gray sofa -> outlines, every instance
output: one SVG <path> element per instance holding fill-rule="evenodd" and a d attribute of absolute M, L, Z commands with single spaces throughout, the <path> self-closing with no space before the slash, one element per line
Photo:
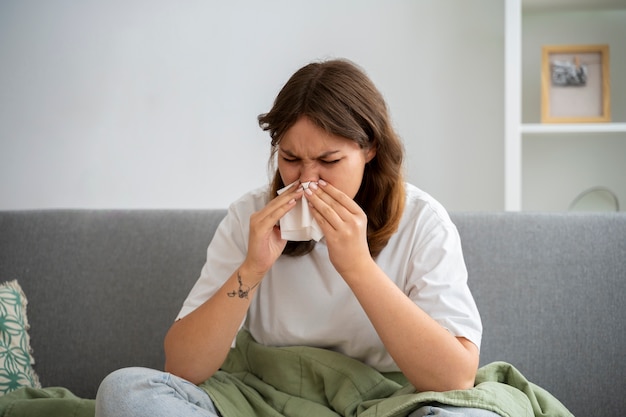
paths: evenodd
<path fill-rule="evenodd" d="M 0 281 L 18 280 L 29 300 L 28 312 L 35 367 L 44 386 L 65 386 L 81 397 L 93 398 L 103 376 L 118 368 L 133 365 L 161 368 L 163 363 L 162 339 L 203 265 L 206 247 L 225 210 L 46 210 L 0 212 Z M 626 214 L 452 213 L 461 235 L 472 289 L 483 318 L 484 330 L 481 364 L 499 360 L 514 364 L 527 378 L 555 395 L 577 416 L 621 415 L 626 409 L 626 232 Z"/>

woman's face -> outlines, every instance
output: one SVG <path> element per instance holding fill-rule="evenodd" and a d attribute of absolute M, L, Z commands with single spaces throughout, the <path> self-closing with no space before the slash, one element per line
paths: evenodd
<path fill-rule="evenodd" d="M 278 157 L 278 169 L 284 184 L 288 185 L 297 180 L 301 182 L 317 181 L 323 179 L 343 192 L 351 198 L 355 197 L 361 184 L 365 166 L 375 155 L 375 149 L 361 149 L 357 143 L 349 139 L 331 134 L 317 126 L 306 117 L 300 117 L 292 127 L 286 131 L 279 144 Z"/>

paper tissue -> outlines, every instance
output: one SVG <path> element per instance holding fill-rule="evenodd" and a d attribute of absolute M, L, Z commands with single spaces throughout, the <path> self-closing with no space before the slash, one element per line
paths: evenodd
<path fill-rule="evenodd" d="M 319 226 L 312 215 L 311 210 L 305 197 L 296 201 L 296 206 L 281 218 L 280 223 L 281 235 L 283 239 L 294 241 L 306 241 L 313 240 L 318 241 L 323 237 L 323 233 Z M 281 194 L 293 186 L 300 182 L 296 181 L 277 191 Z M 306 189 L 311 182 L 306 182 L 301 185 Z"/>

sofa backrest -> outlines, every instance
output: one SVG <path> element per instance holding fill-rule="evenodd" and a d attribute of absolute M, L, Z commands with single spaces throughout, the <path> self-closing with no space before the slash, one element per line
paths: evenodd
<path fill-rule="evenodd" d="M 469 273 L 469 283 L 481 313 L 484 328 L 481 355 L 481 364 L 499 360 L 511 363 L 531 381 L 547 390 L 563 402 L 576 416 L 619 415 L 626 410 L 626 334 L 625 330 L 626 312 L 626 213 L 523 213 L 456 213 L 452 216 L 460 232 Z"/>
<path fill-rule="evenodd" d="M 127 366 L 163 367 L 163 338 L 204 264 L 206 248 L 226 210 L 46 210 L 38 211 L 0 212 L 0 281 L 19 280 L 29 300 L 28 313 L 36 369 L 44 386 L 65 386 L 81 397 L 93 398 L 101 379 L 112 370 Z M 501 360 L 515 365 L 527 378 L 555 395 L 576 415 L 598 415 L 597 410 L 616 415 L 626 409 L 623 388 L 626 384 L 626 306 L 621 297 L 626 293 L 626 214 L 452 213 L 461 235 L 473 293 L 482 315 L 484 330 L 480 364 Z"/>
<path fill-rule="evenodd" d="M 94 398 L 100 382 L 107 374 L 118 368 L 134 365 L 162 369 L 164 364 L 163 339 L 188 293 L 198 277 L 206 255 L 206 249 L 225 211 L 125 210 L 47 210 L 42 211 L 0 212 L 0 281 L 18 280 L 28 299 L 28 314 L 35 367 L 43 386 L 65 386 L 81 397 Z"/>

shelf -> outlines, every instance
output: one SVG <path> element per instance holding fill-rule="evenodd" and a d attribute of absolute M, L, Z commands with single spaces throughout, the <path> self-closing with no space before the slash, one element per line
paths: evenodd
<path fill-rule="evenodd" d="M 524 12 L 549 12 L 575 10 L 617 10 L 624 9 L 625 6 L 623 0 L 522 0 L 522 8 Z"/>
<path fill-rule="evenodd" d="M 504 171 L 505 211 L 520 211 L 524 205 L 531 207 L 537 200 L 542 207 L 558 207 L 551 198 L 558 194 L 558 199 L 565 200 L 566 194 L 560 190 L 567 187 L 575 188 L 574 184 L 593 177 L 594 182 L 601 181 L 613 183 L 617 177 L 624 177 L 623 148 L 626 137 L 623 101 L 616 100 L 613 116 L 618 120 L 612 123 L 539 123 L 534 107 L 527 103 L 526 109 L 522 109 L 522 90 L 539 93 L 540 77 L 536 70 L 540 64 L 538 51 L 542 45 L 573 42 L 582 44 L 593 43 L 617 45 L 615 59 L 611 62 L 614 86 L 623 85 L 623 48 L 619 48 L 623 35 L 626 4 L 623 0 L 505 0 L 505 111 L 504 136 Z M 617 170 L 603 169 L 601 160 L 595 161 L 599 169 L 583 173 L 576 169 L 576 158 L 582 158 L 586 148 L 608 153 L 614 148 L 617 153 L 610 155 L 614 165 L 619 166 Z M 572 138 L 573 147 L 567 147 L 568 154 L 559 159 L 533 148 L 535 138 L 552 139 Z M 558 178 L 559 187 L 546 186 L 541 175 L 534 175 L 536 164 L 541 163 L 553 170 L 563 173 L 563 177 Z M 608 139 L 589 143 L 585 139 L 592 136 Z M 538 107 L 540 96 L 531 97 L 533 93 L 528 96 Z M 524 115 L 536 123 L 522 123 Z M 614 93 L 623 98 L 623 91 L 614 89 Z M 620 13 L 612 13 L 609 20 L 608 14 L 613 9 Z M 524 194 L 525 205 L 521 203 L 523 190 Z M 622 187 L 619 191 L 623 195 L 626 190 Z M 522 48 L 522 34 L 526 49 Z"/>
<path fill-rule="evenodd" d="M 561 133 L 618 133 L 622 132 L 626 133 L 626 123 L 588 123 L 583 124 L 521 124 L 521 132 L 527 134 Z"/>

